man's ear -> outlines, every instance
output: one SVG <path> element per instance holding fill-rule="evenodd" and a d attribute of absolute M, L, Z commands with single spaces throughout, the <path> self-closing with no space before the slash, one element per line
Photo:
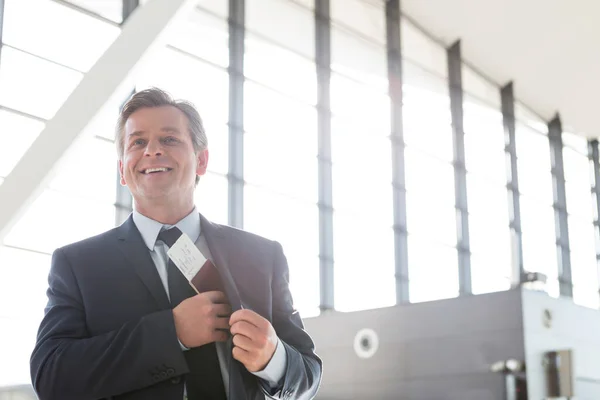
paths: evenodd
<path fill-rule="evenodd" d="M 207 170 L 207 168 L 209 157 L 209 153 L 208 149 L 203 149 L 205 150 L 198 151 L 196 155 L 197 163 L 196 175 L 201 176 L 205 174 Z"/>
<path fill-rule="evenodd" d="M 122 186 L 127 186 L 127 182 L 126 184 L 123 168 L 123 164 L 122 160 L 120 160 L 118 161 L 119 165 L 120 181 L 120 182 Z"/>

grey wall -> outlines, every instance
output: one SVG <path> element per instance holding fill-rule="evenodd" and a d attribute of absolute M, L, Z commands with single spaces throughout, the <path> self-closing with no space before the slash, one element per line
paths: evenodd
<path fill-rule="evenodd" d="M 600 311 L 575 305 L 571 300 L 550 298 L 545 293 L 524 291 L 523 296 L 523 309 L 526 361 L 529 398 L 536 400 L 543 399 L 546 393 L 542 362 L 543 353 L 553 350 L 573 349 L 575 379 L 574 384 L 575 395 L 577 400 L 600 400 Z M 550 327 L 546 327 L 543 322 L 544 310 L 549 310 L 552 316 L 552 322 Z"/>
<path fill-rule="evenodd" d="M 524 349 L 520 290 L 424 303 L 404 305 L 381 309 L 350 313 L 332 313 L 305 320 L 307 330 L 315 340 L 318 353 L 324 361 L 324 378 L 318 399 L 364 399 L 443 400 L 503 400 L 503 377 L 489 371 L 491 363 L 509 358 L 524 359 Z M 380 348 L 371 359 L 361 359 L 354 353 L 353 345 L 355 334 L 363 328 L 372 328 L 379 334 Z"/>

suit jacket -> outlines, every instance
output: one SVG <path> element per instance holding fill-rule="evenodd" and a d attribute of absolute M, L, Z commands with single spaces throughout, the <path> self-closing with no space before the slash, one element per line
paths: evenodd
<path fill-rule="evenodd" d="M 182 378 L 189 370 L 176 335 L 171 306 L 149 252 L 131 216 L 121 226 L 97 236 L 58 249 L 54 252 L 49 277 L 48 302 L 31 359 L 31 373 L 33 386 L 41 400 L 145 399 L 182 400 L 184 387 Z M 280 399 L 309 399 L 315 396 L 321 380 L 322 363 L 314 351 L 314 343 L 305 331 L 299 313 L 294 310 L 288 286 L 288 267 L 281 246 L 277 243 L 237 229 L 211 223 L 201 216 L 201 228 L 220 274 L 233 311 L 243 307 L 253 310 L 271 322 L 286 350 L 287 362 L 282 388 L 271 398 Z M 228 343 L 229 365 L 229 400 L 264 399 L 266 394 L 256 377 L 248 372 L 242 364 L 231 357 L 231 338 Z"/>

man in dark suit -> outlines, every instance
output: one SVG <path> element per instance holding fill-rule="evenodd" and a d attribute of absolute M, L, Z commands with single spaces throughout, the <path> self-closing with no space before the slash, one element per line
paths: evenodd
<path fill-rule="evenodd" d="M 280 244 L 240 230 L 211 223 L 195 210 L 193 198 L 195 186 L 206 171 L 208 160 L 207 142 L 200 116 L 190 103 L 173 100 L 162 90 L 148 89 L 134 95 L 123 108 L 117 128 L 117 144 L 122 184 L 128 186 L 134 198 L 134 212 L 121 226 L 97 236 L 55 250 L 49 276 L 48 303 L 31 359 L 31 373 L 33 385 L 40 399 L 81 400 L 104 399 L 220 400 L 263 399 L 309 399 L 314 397 L 321 380 L 322 366 L 298 313 L 294 309 L 288 285 L 288 267 Z M 190 282 L 178 268 L 171 252 L 180 251 L 185 239 L 208 260 Z"/>

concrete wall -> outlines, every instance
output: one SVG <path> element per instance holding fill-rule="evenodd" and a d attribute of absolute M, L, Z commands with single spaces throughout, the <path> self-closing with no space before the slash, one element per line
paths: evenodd
<path fill-rule="evenodd" d="M 542 363 L 543 353 L 554 350 L 573 349 L 575 381 L 574 382 L 575 398 L 579 400 L 600 400 L 600 311 L 578 306 L 567 299 L 554 299 L 543 293 L 524 291 L 523 296 L 523 314 L 528 387 L 529 398 L 534 400 L 543 399 L 546 394 L 544 374 Z M 544 323 L 544 310 L 550 311 L 551 321 L 548 328 Z"/>
<path fill-rule="evenodd" d="M 31 386 L 27 385 L 18 386 L 7 388 L 0 388 L 0 400 L 33 400 L 37 399 L 36 395 L 35 395 Z"/>
<path fill-rule="evenodd" d="M 496 361 L 511 358 L 524 359 L 523 329 L 520 290 L 408 305 L 351 313 L 329 313 L 316 318 L 305 320 L 307 330 L 315 340 L 318 353 L 324 360 L 324 380 L 318 399 L 392 399 L 415 400 L 503 400 L 504 389 L 503 377 L 489 371 L 490 365 Z M 379 336 L 379 350 L 370 359 L 361 359 L 355 353 L 353 343 L 356 333 L 363 328 L 373 328 Z"/>

